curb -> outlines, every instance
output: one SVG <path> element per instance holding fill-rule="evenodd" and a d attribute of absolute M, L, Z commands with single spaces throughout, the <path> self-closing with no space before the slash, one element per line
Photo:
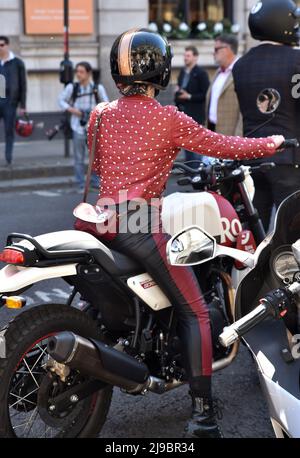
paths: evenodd
<path fill-rule="evenodd" d="M 29 178 L 31 179 L 16 179 L 1 181 L 0 184 L 0 193 L 5 193 L 25 191 L 43 190 L 56 189 L 62 189 L 75 187 L 74 178 L 70 176 L 63 176 L 59 177 L 46 177 L 40 180 Z M 74 188 L 74 192 L 78 192 L 76 188 Z"/>
<path fill-rule="evenodd" d="M 73 165 L 64 165 L 59 164 L 55 165 L 49 165 L 41 166 L 43 165 L 28 167 L 16 167 L 11 169 L 7 168 L 0 168 L 0 180 L 7 180 L 30 179 L 42 177 L 69 176 L 74 174 L 74 169 Z"/>

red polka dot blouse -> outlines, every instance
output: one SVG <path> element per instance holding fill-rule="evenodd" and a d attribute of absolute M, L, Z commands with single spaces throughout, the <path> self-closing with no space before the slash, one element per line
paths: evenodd
<path fill-rule="evenodd" d="M 109 104 L 104 110 L 97 135 L 95 158 L 93 166 L 94 170 L 101 178 L 100 197 L 113 199 L 115 203 L 120 203 L 123 199 L 120 195 L 120 191 L 127 191 L 126 199 L 143 198 L 147 200 L 160 197 L 162 193 L 171 170 L 172 164 L 181 148 L 203 155 L 226 159 L 254 159 L 264 156 L 270 156 L 276 152 L 275 145 L 271 138 L 250 139 L 226 136 L 212 132 L 199 124 L 173 106 L 163 106 L 153 98 L 138 95 L 121 98 Z M 88 143 L 91 150 L 94 126 L 101 104 L 91 114 L 88 132 Z"/>

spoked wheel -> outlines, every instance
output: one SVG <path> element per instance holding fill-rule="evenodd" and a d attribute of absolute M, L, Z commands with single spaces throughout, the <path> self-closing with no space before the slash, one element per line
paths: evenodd
<path fill-rule="evenodd" d="M 47 352 L 47 345 L 49 337 L 61 331 L 68 330 L 85 337 L 99 338 L 96 323 L 79 311 L 65 305 L 49 304 L 33 308 L 19 315 L 15 320 L 11 322 L 5 335 L 6 345 L 6 359 L 0 360 L 0 437 L 16 437 L 41 438 L 64 437 L 94 437 L 98 435 L 106 419 L 111 400 L 112 387 L 97 382 L 97 391 L 93 390 L 91 394 L 82 398 L 78 397 L 78 389 L 88 385 L 93 381 L 82 375 L 77 371 L 56 363 L 52 360 Z"/>

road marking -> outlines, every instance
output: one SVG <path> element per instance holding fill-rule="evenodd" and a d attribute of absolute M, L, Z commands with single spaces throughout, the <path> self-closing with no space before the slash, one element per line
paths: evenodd
<path fill-rule="evenodd" d="M 33 191 L 35 190 L 29 191 L 19 191 L 21 192 L 16 191 L 12 191 L 11 194 L 25 196 L 29 196 L 36 195 L 40 197 L 60 197 L 64 195 L 75 194 L 82 194 L 82 191 L 78 191 L 72 187 L 68 188 L 58 189 L 55 192 L 39 190 Z"/>
<path fill-rule="evenodd" d="M 69 288 L 69 292 L 59 288 L 54 288 L 48 291 L 43 291 L 39 290 L 34 292 L 31 296 L 25 296 L 27 305 L 33 305 L 37 303 L 37 299 L 38 301 L 47 302 L 53 302 L 54 299 L 62 299 L 65 301 L 68 299 L 71 293 L 72 288 L 70 286 Z"/>
<path fill-rule="evenodd" d="M 61 194 L 57 192 L 43 191 L 34 191 L 33 194 L 43 197 L 59 197 L 60 195 Z"/>

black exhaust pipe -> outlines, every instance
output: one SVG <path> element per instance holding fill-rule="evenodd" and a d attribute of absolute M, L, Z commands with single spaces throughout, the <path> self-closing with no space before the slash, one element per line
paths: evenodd
<path fill-rule="evenodd" d="M 91 376 L 106 383 L 122 388 L 129 392 L 141 392 L 147 385 L 149 377 L 149 372 L 147 366 L 127 354 L 117 350 L 99 341 L 86 339 L 71 332 L 62 332 L 49 339 L 47 349 L 50 356 L 56 361 L 64 364 L 79 371 L 83 374 Z"/>

